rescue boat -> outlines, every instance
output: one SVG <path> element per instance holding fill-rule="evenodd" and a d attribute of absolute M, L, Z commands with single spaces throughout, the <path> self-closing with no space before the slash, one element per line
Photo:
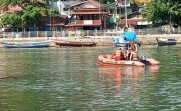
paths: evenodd
<path fill-rule="evenodd" d="M 102 55 L 98 56 L 98 61 L 100 65 L 111 66 L 120 66 L 124 65 L 131 66 L 137 66 L 144 67 L 145 65 L 145 64 L 139 61 L 135 61 L 123 60 L 116 61 L 113 59 L 111 59 L 111 55 L 107 54 L 106 55 Z"/>
<path fill-rule="evenodd" d="M 111 55 L 107 54 L 105 54 L 103 55 L 98 56 L 98 61 L 100 65 L 109 66 L 124 66 L 122 65 L 131 66 L 135 66 L 144 67 L 146 65 L 152 65 L 150 66 L 158 65 L 161 63 L 154 59 L 147 59 L 143 56 L 139 58 L 137 59 L 139 60 L 122 60 L 116 61 L 113 59 L 111 59 Z"/>

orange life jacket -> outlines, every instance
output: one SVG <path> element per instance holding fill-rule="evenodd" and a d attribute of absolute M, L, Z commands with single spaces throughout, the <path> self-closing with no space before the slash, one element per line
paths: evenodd
<path fill-rule="evenodd" d="M 121 55 L 121 50 L 117 50 L 116 53 L 115 57 L 120 57 Z"/>

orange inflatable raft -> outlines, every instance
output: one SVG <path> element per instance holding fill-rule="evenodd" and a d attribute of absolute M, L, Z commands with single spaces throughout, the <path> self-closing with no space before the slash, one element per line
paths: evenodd
<path fill-rule="evenodd" d="M 139 61 L 133 61 L 123 60 L 115 61 L 114 59 L 110 59 L 111 57 L 111 55 L 105 54 L 107 55 L 102 55 L 98 56 L 98 60 L 99 64 L 103 65 L 112 66 L 120 66 L 124 65 L 131 66 L 137 66 L 144 67 L 145 65 L 145 64 Z"/>
<path fill-rule="evenodd" d="M 154 59 L 145 59 L 144 57 L 140 57 L 139 60 L 136 61 L 124 60 L 115 61 L 114 59 L 111 59 L 111 55 L 107 54 L 106 55 L 102 55 L 98 56 L 98 61 L 100 65 L 109 66 L 120 66 L 124 65 L 131 66 L 135 66 L 144 67 L 146 65 L 153 65 L 151 66 L 155 65 L 159 65 L 161 63 Z"/>

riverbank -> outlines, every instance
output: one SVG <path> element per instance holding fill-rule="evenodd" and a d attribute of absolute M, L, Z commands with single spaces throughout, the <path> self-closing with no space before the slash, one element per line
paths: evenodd
<path fill-rule="evenodd" d="M 85 36 L 83 37 L 39 37 L 23 38 L 0 38 L 0 42 L 6 42 L 10 41 L 12 42 L 16 42 L 20 41 L 18 42 L 37 41 L 50 40 L 58 40 L 75 41 L 81 41 L 96 42 L 97 44 L 97 46 L 107 46 L 112 45 L 112 40 L 113 36 Z M 160 35 L 137 35 L 137 36 L 139 40 L 142 45 L 157 45 L 156 37 L 161 38 L 175 38 L 177 40 L 177 44 L 180 44 L 181 42 L 181 34 L 164 34 Z M 56 46 L 53 41 L 51 44 L 51 46 Z"/>

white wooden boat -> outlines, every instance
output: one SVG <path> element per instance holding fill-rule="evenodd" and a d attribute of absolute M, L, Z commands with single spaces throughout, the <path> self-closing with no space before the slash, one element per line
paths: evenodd
<path fill-rule="evenodd" d="M 39 41 L 37 42 L 3 42 L 2 44 L 4 48 L 38 48 L 49 47 L 50 46 L 50 42 L 52 41 Z"/>

